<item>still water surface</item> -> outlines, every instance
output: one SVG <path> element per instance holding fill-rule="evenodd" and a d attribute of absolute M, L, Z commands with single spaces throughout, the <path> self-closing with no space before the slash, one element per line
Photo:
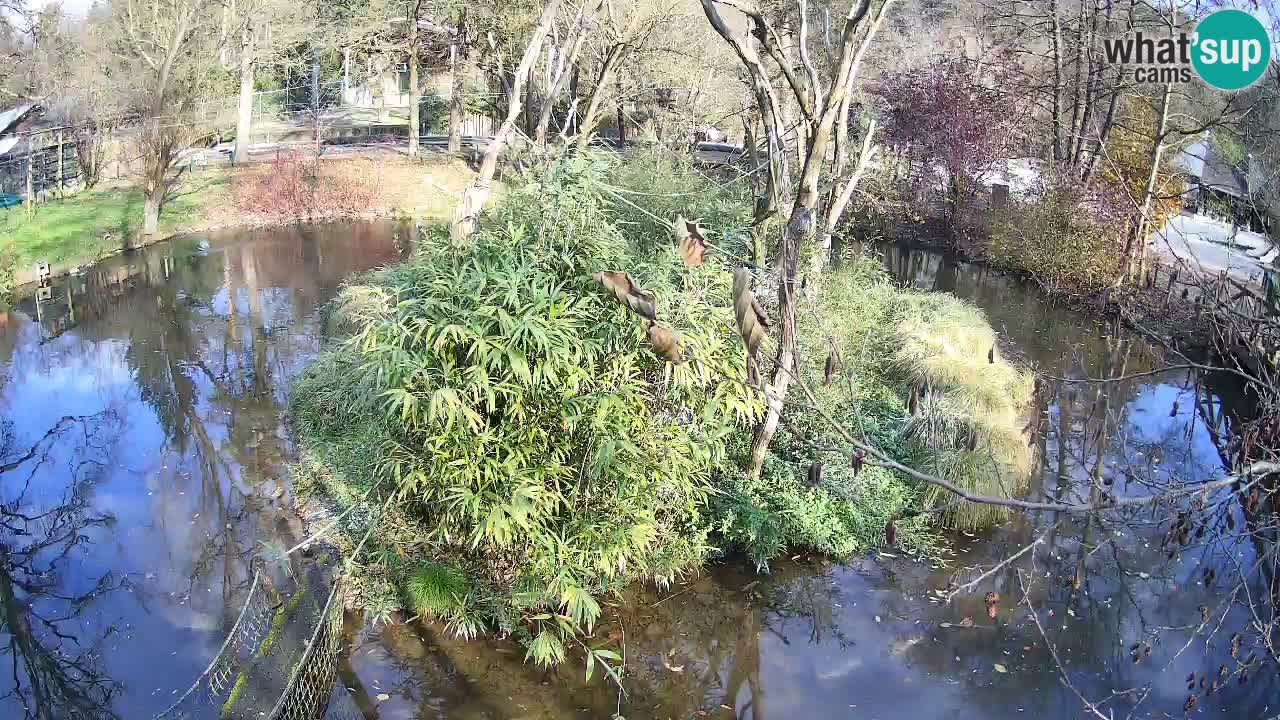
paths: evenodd
<path fill-rule="evenodd" d="M 391 223 L 361 223 L 221 234 L 163 244 L 53 284 L 46 300 L 27 292 L 0 322 L 0 718 L 147 718 L 167 706 L 209 662 L 238 611 L 255 553 L 296 543 L 302 529 L 292 510 L 286 467 L 292 450 L 283 418 L 289 382 L 318 350 L 323 332 L 319 308 L 351 273 L 395 261 L 407 252 L 411 229 Z M 1254 557 L 1257 548 L 1228 547 L 1167 559 L 1154 527 L 1117 536 L 1113 527 L 1037 515 L 978 537 L 958 536 L 959 556 L 944 570 L 877 553 L 840 564 L 802 556 L 781 560 L 764 576 L 731 561 L 674 588 L 640 589 L 617 602 L 595 634 L 627 654 L 626 697 L 598 675 L 587 684 L 578 665 L 545 672 L 523 663 L 520 649 L 503 641 L 461 643 L 422 623 L 373 626 L 352 615 L 339 675 L 365 718 L 601 718 L 619 711 L 628 718 L 1085 718 L 1076 690 L 1118 717 L 1182 717 L 1187 673 L 1213 671 L 1229 659 L 1226 638 L 1194 638 L 1199 606 L 1221 598 L 1197 579 L 1204 564 Z M 1239 409 L 1228 385 L 1169 372 L 1097 386 L 1046 381 L 1040 394 L 1035 436 L 1043 462 L 1028 491 L 1032 498 L 1081 499 L 1089 476 L 1098 472 L 1123 489 L 1136 477 L 1202 478 L 1222 472 L 1221 447 Z M 984 308 L 1009 351 L 1051 377 L 1112 377 L 1159 367 L 1158 349 L 1113 327 L 1057 308 L 1020 283 L 922 251 L 882 250 L 892 274 L 916 287 L 956 293 Z M 1195 717 L 1265 718 L 1280 713 L 1275 665 L 1198 702 Z M 1013 553 L 1054 524 L 1034 562 L 1011 566 L 946 605 L 931 595 L 971 567 Z M 1024 601 L 1017 569 L 1031 570 L 1031 600 L 1075 690 L 1065 686 Z M 988 617 L 982 595 L 989 590 L 1004 596 L 995 619 Z M 1150 642 L 1153 651 L 1134 664 L 1129 647 Z M 1078 588 L 1070 581 L 1081 561 L 1089 568 Z"/>

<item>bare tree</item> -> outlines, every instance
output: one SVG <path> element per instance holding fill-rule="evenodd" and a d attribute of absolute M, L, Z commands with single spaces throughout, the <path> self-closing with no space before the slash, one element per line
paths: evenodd
<path fill-rule="evenodd" d="M 799 110 L 802 145 L 798 153 L 802 163 L 777 254 L 780 333 L 773 375 L 765 392 L 768 411 L 754 433 L 749 474 L 758 475 L 781 415 L 783 404 L 794 373 L 796 344 L 796 300 L 801 246 L 814 244 L 820 234 L 825 245 L 841 217 L 853 187 L 859 180 L 871 155 L 873 126 L 866 129 L 853 170 L 846 173 L 843 159 L 829 165 L 832 153 L 842 158 L 848 149 L 836 127 L 847 127 L 851 105 L 849 95 L 853 92 L 864 56 L 893 2 L 885 0 L 871 13 L 871 0 L 858 0 L 849 7 L 826 73 L 819 73 L 810 48 L 809 6 L 805 0 L 799 0 L 795 13 L 797 32 L 795 40 L 803 74 L 798 73 L 785 54 L 777 29 L 759 6 L 739 0 L 702 0 L 704 11 L 715 30 L 733 48 L 749 76 L 768 148 L 764 199 L 757 199 L 755 220 L 760 226 L 781 206 L 784 189 L 791 194 L 785 167 L 786 150 L 780 98 L 787 92 Z M 746 16 L 747 28 L 737 32 L 721 12 L 722 7 L 736 10 Z M 775 66 L 779 81 L 766 67 L 756 45 Z M 818 248 L 819 265 L 827 248 Z"/>
<path fill-rule="evenodd" d="M 138 109 L 143 119 L 140 140 L 143 161 L 144 235 L 151 236 L 158 231 L 160 215 L 174 179 L 174 170 L 180 154 L 208 132 L 197 113 L 199 102 L 210 95 L 217 79 L 217 51 L 227 38 L 220 33 L 220 3 L 216 0 L 116 0 L 112 5 L 112 30 L 116 57 L 130 69 Z"/>
<path fill-rule="evenodd" d="M 487 201 L 500 155 L 513 134 L 522 109 L 522 101 L 525 85 L 553 23 L 559 8 L 560 0 L 550 0 L 543 10 L 540 18 L 526 46 L 520 62 L 515 71 L 507 99 L 508 110 L 505 120 L 489 144 L 477 176 L 455 208 L 449 226 L 451 241 L 456 244 L 464 243 L 476 229 L 479 215 Z"/>
<path fill-rule="evenodd" d="M 102 665 L 101 648 L 111 631 L 95 639 L 80 629 L 86 613 L 99 598 L 122 585 L 109 571 L 88 584 L 82 579 L 70 584 L 61 571 L 62 561 L 90 541 L 92 529 L 110 525 L 112 517 L 91 511 L 93 479 L 119 430 L 120 421 L 111 410 L 87 416 L 68 416 L 60 419 L 24 451 L 14 448 L 12 424 L 0 423 L 0 547 L 0 622 L 5 638 L 0 644 L 0 658 L 7 658 L 11 667 L 3 675 L 11 680 L 4 693 L 17 698 L 27 720 L 83 720 L 116 718 L 111 702 L 123 690 Z M 66 460 L 67 487 L 44 502 L 31 493 L 30 478 L 44 467 L 53 467 Z"/>
<path fill-rule="evenodd" d="M 319 31 L 312 3 L 287 0 L 240 0 L 227 6 L 228 41 L 223 44 L 221 55 L 227 60 L 235 50 L 234 65 L 239 76 L 236 133 L 233 162 L 239 164 L 246 162 L 252 134 L 253 106 L 255 94 L 255 78 L 258 68 L 266 66 L 279 66 L 294 55 L 290 52 L 303 41 L 319 44 L 315 35 Z"/>
<path fill-rule="evenodd" d="M 534 138 L 539 145 L 545 145 L 557 99 L 576 70 L 580 51 L 594 22 L 595 16 L 604 4 L 606 0 L 584 0 L 579 7 L 573 20 L 570 24 L 561 45 L 548 55 L 546 62 L 547 78 L 544 84 L 545 92 Z"/>
<path fill-rule="evenodd" d="M 605 4 L 606 16 L 593 48 L 598 64 L 594 82 L 584 98 L 574 100 L 584 109 L 579 120 L 575 119 L 572 130 L 575 135 L 578 151 L 585 149 L 600 118 L 602 104 L 609 91 L 614 89 L 619 108 L 625 100 L 618 71 L 619 67 L 642 52 L 665 29 L 669 28 L 673 16 L 669 8 L 658 6 L 627 5 L 624 9 L 615 9 L 612 4 Z M 619 141 L 623 139 L 625 119 L 620 114 L 618 121 Z"/>

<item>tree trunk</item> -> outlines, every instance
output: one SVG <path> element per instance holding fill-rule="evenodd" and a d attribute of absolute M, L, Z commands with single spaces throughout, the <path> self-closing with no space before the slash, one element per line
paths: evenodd
<path fill-rule="evenodd" d="M 579 123 L 579 106 L 580 67 L 576 62 L 572 67 L 569 82 L 568 90 L 571 101 L 570 107 L 563 125 L 561 135 L 563 139 L 573 136 L 577 131 Z"/>
<path fill-rule="evenodd" d="M 161 203 L 164 193 L 164 187 L 156 187 L 149 183 L 144 190 L 144 215 L 143 234 L 149 238 L 153 237 L 157 233 L 161 208 Z"/>
<path fill-rule="evenodd" d="M 449 153 L 459 153 L 461 149 L 462 128 L 465 118 L 465 94 L 466 78 L 470 70 L 465 41 L 465 16 L 458 26 L 456 39 L 451 47 L 451 81 L 448 150 Z"/>
<path fill-rule="evenodd" d="M 766 391 L 766 414 L 764 420 L 757 426 L 753 435 L 749 475 L 753 478 L 758 477 L 768 448 L 779 424 L 785 398 L 794 372 L 796 343 L 796 324 L 795 301 L 799 247 L 812 235 L 814 220 L 813 208 L 806 208 L 798 198 L 790 220 L 783 231 L 780 253 L 780 260 L 783 265 L 779 291 L 780 337 L 775 370 Z"/>
<path fill-rule="evenodd" d="M 623 45 L 614 45 L 609 50 L 602 65 L 600 74 L 591 92 L 581 125 L 577 130 L 577 150 L 581 152 L 585 151 L 591 135 L 594 131 L 600 106 L 603 96 L 603 90 L 609 83 L 615 66 L 622 56 Z"/>
<path fill-rule="evenodd" d="M 1084 95 L 1074 151 L 1069 160 L 1073 168 L 1079 169 L 1084 157 L 1085 143 L 1085 134 L 1094 114 L 1094 106 L 1097 100 L 1098 83 L 1101 70 L 1100 64 L 1096 62 L 1096 54 L 1094 50 L 1097 41 L 1100 10 L 1097 0 L 1095 0 L 1090 22 L 1090 26 L 1084 42 L 1086 74 Z"/>
<path fill-rule="evenodd" d="M 320 151 L 322 130 L 320 112 L 321 105 L 320 92 L 320 65 L 318 57 L 313 58 L 311 70 L 311 101 L 315 151 L 318 157 Z"/>
<path fill-rule="evenodd" d="M 558 11 L 560 0 L 549 0 L 530 38 L 514 76 L 508 100 L 508 112 L 504 122 L 490 143 L 481 165 L 478 175 L 455 208 L 449 225 L 451 243 L 461 246 L 475 231 L 479 215 L 488 199 L 491 183 L 495 173 L 498 159 L 520 116 L 522 108 L 521 96 L 534 64 Z"/>
<path fill-rule="evenodd" d="M 1081 174 L 1083 182 L 1088 183 L 1095 169 L 1098 158 L 1103 152 L 1110 132 L 1115 122 L 1121 90 L 1124 86 L 1124 68 L 1117 68 L 1114 85 L 1112 86 L 1106 114 L 1099 132 L 1098 143 L 1089 157 Z M 1137 0 L 1130 0 L 1127 15 L 1125 34 L 1132 30 L 1134 25 L 1134 10 Z M 1108 6 L 1107 26 L 1109 31 L 1111 26 L 1111 10 Z M 1099 68 L 1099 77 L 1104 69 Z"/>
<path fill-rule="evenodd" d="M 1130 237 L 1125 250 L 1126 276 L 1132 276 L 1141 258 L 1145 253 L 1145 247 L 1151 204 L 1156 191 L 1160 165 L 1163 154 L 1168 127 L 1169 109 L 1172 92 L 1172 83 L 1167 83 L 1162 93 L 1147 177 L 1144 187 L 1139 220 L 1133 236 Z"/>
<path fill-rule="evenodd" d="M 1083 99 L 1082 95 L 1085 85 L 1083 75 L 1084 15 L 1084 0 L 1079 0 L 1079 11 L 1075 36 L 1075 46 L 1072 60 L 1073 64 L 1074 85 L 1072 89 L 1071 114 L 1069 125 L 1067 131 L 1068 135 L 1065 141 L 1064 161 L 1068 161 L 1076 155 L 1077 149 L 1077 143 L 1081 140 L 1080 127 L 1081 115 L 1083 108 Z"/>
<path fill-rule="evenodd" d="M 412 158 L 417 157 L 419 149 L 419 138 L 421 131 L 420 104 L 420 92 L 418 72 L 418 53 L 417 40 L 419 31 L 417 24 L 417 20 L 420 3 L 417 3 L 410 21 L 408 70 L 409 80 L 409 115 L 408 156 Z"/>
<path fill-rule="evenodd" d="M 1062 117 L 1064 84 L 1063 74 L 1061 25 L 1057 0 L 1050 0 L 1049 7 L 1051 18 L 1051 49 L 1053 57 L 1053 80 L 1051 117 L 1053 138 L 1052 157 L 1055 165 L 1061 162 L 1064 153 L 1063 146 L 1063 121 Z"/>
<path fill-rule="evenodd" d="M 247 162 L 252 126 L 252 114 L 254 95 L 254 38 L 253 31 L 247 24 L 242 30 L 242 37 L 239 74 L 240 80 L 236 137 L 233 159 L 234 164 L 239 165 Z"/>
<path fill-rule="evenodd" d="M 621 78 L 620 74 L 615 74 L 616 96 L 617 103 L 616 112 L 617 135 L 619 147 L 625 144 L 626 138 L 625 102 Z"/>
<path fill-rule="evenodd" d="M 781 328 L 774 372 L 766 392 L 766 414 L 753 436 L 749 477 L 758 477 L 770 443 L 779 423 L 785 397 L 795 369 L 796 343 L 796 304 L 797 268 L 801 245 L 812 242 L 821 221 L 816 210 L 820 201 L 819 182 L 831 142 L 835 123 L 845 119 L 839 115 L 845 95 L 851 91 L 862 58 L 892 0 L 886 0 L 879 8 L 857 51 L 853 51 L 856 32 L 870 4 L 864 3 L 848 16 L 840 41 L 840 49 L 830 91 L 819 110 L 809 121 L 802 167 L 791 215 L 783 232 L 780 253 L 779 311 Z M 768 84 L 768 77 L 738 35 L 732 32 L 712 6 L 713 0 L 703 0 L 703 7 L 715 30 L 730 43 L 751 72 L 754 83 Z M 772 103 L 772 97 L 767 97 L 761 104 Z"/>
<path fill-rule="evenodd" d="M 535 75 L 531 71 L 525 87 L 525 93 L 523 113 L 524 134 L 528 137 L 532 137 L 536 134 L 535 122 L 533 118 L 533 108 L 535 97 Z"/>

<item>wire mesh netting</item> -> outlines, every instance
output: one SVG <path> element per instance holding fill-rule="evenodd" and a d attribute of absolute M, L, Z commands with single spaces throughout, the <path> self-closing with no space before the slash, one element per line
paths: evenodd
<path fill-rule="evenodd" d="M 229 695 L 238 673 L 257 649 L 271 622 L 272 614 L 260 570 L 254 576 L 243 607 L 220 649 L 206 669 L 181 696 L 165 710 L 154 716 L 154 720 L 182 720 L 198 717 L 206 707 L 217 707 L 223 697 Z"/>
<path fill-rule="evenodd" d="M 0 156 L 0 193 L 14 195 L 25 198 L 29 191 L 37 196 L 76 186 L 79 176 L 79 165 L 74 146 L 69 143 L 55 144 L 42 146 L 31 143 L 24 137 L 20 143 L 9 152 Z M 59 159 L 59 150 L 61 150 L 61 163 Z"/>
<path fill-rule="evenodd" d="M 269 720 L 315 720 L 325 716 L 335 685 L 337 666 L 342 640 L 342 603 L 339 591 L 341 583 L 335 582 L 326 600 L 315 628 L 298 662 L 293 668 L 284 691 L 268 715 Z"/>
<path fill-rule="evenodd" d="M 355 720 L 362 717 L 343 684 L 335 682 L 343 638 L 342 626 L 343 610 L 341 577 L 334 578 L 320 568 L 309 568 L 287 592 L 275 592 L 260 570 L 255 574 L 242 607 L 223 644 L 204 672 L 168 708 L 154 716 L 152 720 L 195 720 L 199 718 L 293 720 Z"/>

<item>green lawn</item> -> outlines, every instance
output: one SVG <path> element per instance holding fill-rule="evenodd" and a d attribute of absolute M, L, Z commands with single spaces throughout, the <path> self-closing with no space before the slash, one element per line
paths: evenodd
<path fill-rule="evenodd" d="M 30 216 L 22 205 L 0 210 L 0 254 L 11 248 L 17 267 L 24 267 L 42 259 L 58 269 L 88 262 L 119 249 L 126 238 L 135 234 L 141 229 L 143 200 L 141 187 L 123 187 L 82 192 L 38 205 Z M 210 202 L 225 197 L 227 186 L 226 175 L 212 173 L 187 179 L 163 208 L 159 233 L 162 238 L 184 229 L 199 225 Z"/>

